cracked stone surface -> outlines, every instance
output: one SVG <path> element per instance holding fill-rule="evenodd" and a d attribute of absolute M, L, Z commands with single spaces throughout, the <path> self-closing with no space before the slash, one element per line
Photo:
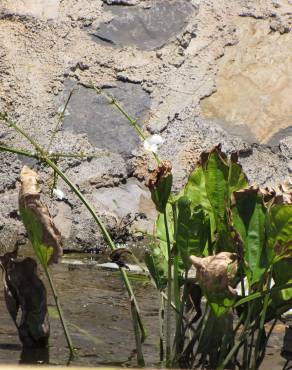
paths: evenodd
<path fill-rule="evenodd" d="M 156 214 L 143 180 L 155 165 L 150 153 L 146 152 L 135 133 L 114 109 L 84 87 L 92 82 L 99 87 L 103 87 L 121 101 L 125 109 L 138 119 L 145 134 L 160 133 L 165 141 L 158 154 L 163 159 L 172 160 L 174 170 L 174 190 L 180 190 L 194 167 L 201 151 L 207 150 L 222 141 L 224 151 L 241 150 L 240 160 L 251 181 L 264 185 L 274 185 L 291 178 L 291 98 L 291 0 L 212 0 L 172 1 L 136 0 L 127 5 L 117 1 L 67 0 L 59 1 L 29 0 L 25 3 L 20 0 L 2 0 L 0 6 L 0 111 L 5 111 L 46 148 L 58 121 L 60 109 L 66 101 L 69 92 L 68 81 L 73 81 L 77 89 L 70 102 L 64 125 L 57 133 L 50 149 L 57 152 L 95 154 L 94 159 L 62 158 L 58 164 L 72 179 L 93 205 L 114 235 L 127 214 L 147 213 L 147 220 L 135 220 L 131 225 L 129 233 L 143 229 L 150 231 Z M 56 186 L 65 192 L 65 202 L 49 198 L 49 186 L 52 181 L 52 172 L 34 161 L 33 165 L 40 172 L 43 182 L 44 196 L 63 233 L 66 248 L 99 248 L 104 245 L 102 235 L 88 212 L 59 178 Z M 0 229 L 2 241 L 7 248 L 24 234 L 17 210 L 18 179 L 23 159 L 13 154 L 0 153 Z M 12 130 L 0 125 L 0 143 L 34 151 L 30 144 Z M 116 38 L 116 45 L 98 41 L 91 33 L 109 30 Z M 217 100 L 225 110 L 223 115 L 214 108 L 211 116 L 207 114 L 203 104 Z M 133 33 L 140 19 L 147 26 L 143 33 Z M 160 33 L 162 23 L 156 21 L 162 14 L 167 27 Z M 124 32 L 111 29 L 112 25 L 118 25 Z M 154 24 L 154 33 L 146 34 Z M 131 17 L 132 22 L 122 23 Z M 222 87 L 223 78 L 228 82 Z"/>
<path fill-rule="evenodd" d="M 150 50 L 161 48 L 170 40 L 180 33 L 184 29 L 187 24 L 187 19 L 191 16 L 195 9 L 189 1 L 177 1 L 165 2 L 157 1 L 144 8 L 111 7 L 110 9 L 114 16 L 113 20 L 100 25 L 96 32 L 93 33 L 99 40 L 119 47 L 128 46 L 134 46 L 139 49 Z"/>
<path fill-rule="evenodd" d="M 95 94 L 97 93 L 93 90 L 79 85 L 74 92 L 68 106 L 63 126 L 64 130 L 80 134 L 85 133 L 92 146 L 98 148 L 107 150 L 113 153 L 118 153 L 125 157 L 131 156 L 132 151 L 137 147 L 140 141 L 135 131 L 127 119 L 121 115 L 122 114 L 110 105 L 104 96 Z M 113 88 L 105 88 L 104 92 L 110 96 L 114 96 L 127 110 L 132 117 L 139 117 L 138 122 L 140 125 L 150 107 L 150 101 L 149 94 L 142 89 L 138 84 L 118 82 Z"/>

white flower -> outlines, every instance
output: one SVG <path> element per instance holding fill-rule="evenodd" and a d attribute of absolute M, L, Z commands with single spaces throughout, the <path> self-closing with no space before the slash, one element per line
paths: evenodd
<path fill-rule="evenodd" d="M 69 112 L 67 107 L 66 109 L 65 108 L 65 105 L 63 105 L 59 107 L 58 110 L 58 114 L 62 114 L 65 116 L 63 117 L 68 116 L 70 115 L 70 112 Z M 64 108 L 65 110 L 65 112 L 64 110 Z M 63 114 L 63 110 L 64 112 Z"/>
<path fill-rule="evenodd" d="M 159 147 L 160 146 L 164 143 L 164 139 L 159 135 L 156 134 L 151 136 L 146 139 L 145 138 L 144 145 L 144 149 L 151 152 L 156 153 Z"/>
<path fill-rule="evenodd" d="M 63 200 L 65 197 L 65 195 L 62 190 L 54 188 L 53 190 L 53 194 L 58 198 L 56 199 Z"/>

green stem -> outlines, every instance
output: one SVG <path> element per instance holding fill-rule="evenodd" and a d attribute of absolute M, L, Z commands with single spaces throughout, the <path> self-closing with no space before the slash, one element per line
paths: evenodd
<path fill-rule="evenodd" d="M 160 339 L 159 340 L 160 358 L 160 362 L 162 363 L 164 359 L 164 326 L 165 308 L 165 300 L 163 296 L 163 295 L 160 294 L 160 299 L 159 318 L 159 335 Z"/>
<path fill-rule="evenodd" d="M 180 354 L 181 354 L 183 350 L 184 338 L 185 330 L 183 330 L 183 323 L 185 304 L 187 296 L 187 286 L 188 274 L 188 270 L 186 270 L 185 273 L 185 277 L 184 281 L 185 281 L 183 289 L 183 294 L 181 302 L 179 309 L 179 313 L 177 316 L 178 318 L 176 323 L 175 342 L 175 352 L 173 356 L 174 361 L 174 365 L 178 365 L 178 358 Z M 189 322 L 185 321 L 185 327 L 187 327 Z"/>
<path fill-rule="evenodd" d="M 59 168 L 46 154 L 45 150 L 37 143 L 24 131 L 16 124 L 8 119 L 5 114 L 0 114 L 0 118 L 6 122 L 29 141 L 35 148 L 39 153 L 32 156 L 30 152 L 28 152 L 28 156 L 31 157 L 36 158 L 48 164 L 65 182 L 78 197 L 88 210 L 100 228 L 109 246 L 112 250 L 117 249 L 112 239 L 105 226 L 94 210 L 94 209 L 87 200 L 82 194 L 79 190 L 71 181 Z M 135 297 L 132 287 L 126 272 L 123 268 L 120 268 L 120 272 L 128 293 L 130 300 L 133 300 L 135 305 L 138 323 L 140 328 L 142 337 L 141 339 L 142 343 L 146 338 L 147 334 L 142 321 L 138 304 Z M 17 151 L 11 148 L 10 152 L 26 155 L 26 152 L 21 150 Z M 4 148 L 2 145 L 2 152 Z M 133 321 L 135 319 L 132 315 Z"/>
<path fill-rule="evenodd" d="M 39 156 L 36 154 L 26 150 L 22 149 L 18 149 L 10 147 L 8 147 L 4 145 L 0 145 L 0 152 L 9 152 L 14 154 L 21 155 L 31 158 L 39 159 Z"/>
<path fill-rule="evenodd" d="M 255 370 L 258 368 L 258 363 L 259 355 L 261 344 L 262 336 L 265 329 L 264 328 L 265 320 L 270 297 L 270 293 L 265 296 L 263 308 L 260 318 L 260 322 L 256 344 L 254 354 L 252 369 Z M 269 290 L 271 282 L 272 276 L 272 267 L 268 277 L 267 289 Z"/>
<path fill-rule="evenodd" d="M 141 340 L 137 313 L 135 304 L 133 300 L 131 300 L 131 311 L 133 320 L 132 320 L 135 337 L 136 346 L 137 354 L 137 363 L 139 367 L 144 367 L 145 365 L 145 363 L 142 349 L 142 345 Z"/>
<path fill-rule="evenodd" d="M 249 305 L 248 310 L 247 316 L 245 321 L 243 329 L 239 339 L 234 345 L 229 352 L 222 364 L 219 365 L 217 370 L 224 370 L 225 368 L 232 359 L 234 355 L 238 352 L 240 348 L 245 342 L 247 338 L 248 334 L 248 328 L 249 328 L 252 311 L 252 305 Z"/>
<path fill-rule="evenodd" d="M 68 106 L 70 100 L 73 94 L 74 90 L 74 87 L 70 92 L 63 109 L 61 113 L 59 114 L 59 118 L 55 126 L 51 136 L 50 139 L 47 149 L 47 152 L 49 152 L 56 134 L 60 128 L 60 127 L 64 120 L 66 110 Z"/>
<path fill-rule="evenodd" d="M 95 212 L 93 207 L 82 194 L 79 190 L 70 180 L 59 168 L 51 159 L 45 158 L 45 162 L 60 176 L 71 189 L 78 197 L 88 210 L 100 228 L 111 250 L 115 250 L 116 247 L 110 235 L 105 226 L 99 217 Z M 134 300 L 134 303 L 136 308 L 138 321 L 142 335 L 142 343 L 147 335 L 140 315 L 140 311 L 133 290 L 126 272 L 125 272 L 124 268 L 120 268 L 120 272 L 128 293 L 129 297 Z"/>
<path fill-rule="evenodd" d="M 143 141 L 146 140 L 146 136 L 139 125 L 138 124 L 136 119 L 132 118 L 128 112 L 127 113 L 118 100 L 111 96 L 107 94 L 101 89 L 92 84 L 89 87 L 95 90 L 98 95 L 102 95 L 106 98 L 108 102 L 117 108 L 128 121 L 135 129 L 138 134 Z M 161 163 L 160 162 L 159 158 L 156 153 L 152 153 L 157 163 Z"/>
<path fill-rule="evenodd" d="M 164 211 L 164 224 L 165 228 L 167 245 L 168 257 L 168 274 L 167 293 L 168 299 L 167 303 L 166 322 L 166 367 L 170 367 L 171 357 L 171 307 L 172 285 L 172 263 L 171 246 L 168 225 L 166 208 Z"/>
<path fill-rule="evenodd" d="M 65 336 L 67 342 L 71 357 L 75 356 L 74 355 L 74 348 L 68 330 L 66 323 L 63 316 L 63 312 L 60 304 L 58 295 L 55 287 L 48 267 L 43 265 L 45 273 L 49 283 L 53 296 L 56 305 L 60 320 Z"/>
<path fill-rule="evenodd" d="M 12 121 L 5 115 L 0 113 L 0 119 L 5 122 L 6 122 L 6 126 L 11 127 L 20 134 L 28 140 L 34 147 L 39 153 L 43 155 L 45 152 L 43 148 L 29 135 L 22 129 L 16 124 Z"/>

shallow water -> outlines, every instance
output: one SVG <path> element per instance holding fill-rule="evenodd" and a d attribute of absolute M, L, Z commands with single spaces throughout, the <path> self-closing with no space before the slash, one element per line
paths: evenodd
<path fill-rule="evenodd" d="M 125 290 L 118 271 L 113 271 L 97 268 L 95 263 L 89 263 L 81 265 L 74 263 L 63 263 L 54 267 L 52 272 L 72 338 L 74 345 L 78 350 L 78 356 L 70 364 L 75 365 L 88 365 L 93 366 L 106 365 L 136 366 L 134 351 L 135 346 L 127 294 Z M 51 329 L 50 346 L 48 351 L 22 352 L 15 327 L 7 312 L 2 293 L 0 297 L 0 318 L 1 322 L 0 341 L 0 363 L 48 363 L 54 365 L 65 365 L 68 360 L 68 352 L 63 334 L 49 289 L 47 287 Z M 146 360 L 149 365 L 158 362 L 156 345 L 158 324 L 157 319 L 157 295 L 153 288 L 142 278 L 135 274 L 132 281 L 138 299 L 141 304 L 141 309 L 149 334 L 144 348 Z"/>
<path fill-rule="evenodd" d="M 71 361 L 69 365 L 94 366 L 113 366 L 136 367 L 135 346 L 128 297 L 118 270 L 114 270 L 110 264 L 104 264 L 104 258 L 83 256 L 77 260 L 74 255 L 69 255 L 59 264 L 52 268 L 53 277 L 56 285 L 73 342 L 78 351 L 78 356 Z M 50 291 L 47 286 L 51 330 L 50 345 L 48 350 L 23 351 L 18 339 L 17 331 L 6 309 L 3 294 L 0 295 L 0 319 L 1 323 L 0 336 L 0 363 L 15 364 L 34 364 L 67 365 L 69 358 L 66 343 Z M 148 337 L 143 347 L 147 367 L 159 367 L 158 350 L 158 298 L 157 293 L 145 277 L 139 273 L 139 268 L 131 266 L 134 271 L 130 273 L 131 279 L 140 307 L 143 319 L 148 332 Z M 278 324 L 271 338 L 265 361 L 260 369 L 282 369 L 286 361 L 280 356 L 285 328 L 283 324 Z M 40 274 L 47 287 L 46 280 L 40 270 Z"/>

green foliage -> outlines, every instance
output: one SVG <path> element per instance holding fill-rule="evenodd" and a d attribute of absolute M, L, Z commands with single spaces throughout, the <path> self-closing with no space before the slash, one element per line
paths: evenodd
<path fill-rule="evenodd" d="M 202 208 L 198 206 L 194 209 L 192 209 L 192 204 L 190 200 L 187 196 L 183 196 L 177 201 L 178 213 L 177 223 L 176 244 L 177 248 L 180 254 L 181 258 L 183 262 L 183 266 L 184 270 L 188 270 L 191 266 L 190 257 L 193 254 L 198 256 L 202 255 L 207 241 L 208 235 L 208 224 Z"/>
<path fill-rule="evenodd" d="M 249 187 L 248 181 L 234 153 L 229 159 L 221 150 L 221 146 L 217 146 L 209 153 L 203 153 L 200 162 L 190 176 L 185 187 L 179 196 L 169 195 L 169 186 L 165 194 L 171 204 L 165 206 L 166 213 L 161 206 L 156 226 L 155 243 L 145 261 L 158 289 L 164 291 L 173 281 L 174 287 L 179 287 L 191 265 L 190 256 L 205 257 L 216 255 L 221 252 L 229 252 L 236 256 L 237 264 L 233 282 L 228 280 L 232 274 L 227 265 L 226 274 L 220 275 L 220 282 L 225 289 L 216 289 L 216 264 L 213 272 L 208 270 L 208 262 L 204 268 L 206 278 L 214 284 L 213 289 L 209 289 L 207 280 L 201 287 L 210 312 L 207 320 L 202 318 L 195 332 L 192 346 L 197 346 L 196 353 L 201 353 L 203 360 L 209 358 L 209 366 L 233 364 L 241 346 L 252 348 L 248 343 L 248 332 L 258 333 L 251 338 L 256 338 L 256 350 L 249 355 L 245 350 L 243 360 L 246 365 L 254 355 L 253 364 L 259 364 L 266 345 L 264 323 L 277 317 L 292 307 L 292 290 L 290 286 L 284 289 L 282 285 L 292 283 L 292 204 L 273 204 L 273 199 L 269 198 L 269 203 L 258 187 Z M 181 345 L 185 340 L 181 326 L 183 322 L 181 313 L 177 318 L 176 346 L 177 350 L 173 357 L 177 362 L 179 358 L 189 359 L 189 346 Z M 244 325 L 238 342 L 234 343 L 235 333 L 230 322 L 230 313 L 236 308 Z M 186 296 L 174 289 L 176 307 L 182 309 L 186 303 Z M 238 297 L 233 289 L 241 280 L 244 297 Z M 166 225 L 168 225 L 172 254 L 170 260 L 168 255 Z M 271 289 L 270 284 L 272 276 L 275 284 Z M 173 265 L 173 269 L 167 269 L 169 263 Z M 182 347 L 186 348 L 184 354 L 180 353 Z M 165 224 L 164 212 L 168 220 Z M 242 283 L 246 277 L 247 285 Z M 185 280 L 185 288 L 189 280 Z M 214 273 L 213 280 L 209 277 Z"/>
<path fill-rule="evenodd" d="M 43 228 L 42 224 L 32 211 L 28 209 L 20 207 L 20 211 L 23 223 L 26 229 L 34 250 L 39 261 L 43 267 L 47 268 L 49 262 L 53 254 L 53 248 L 49 246 L 44 244 L 43 239 Z"/>

